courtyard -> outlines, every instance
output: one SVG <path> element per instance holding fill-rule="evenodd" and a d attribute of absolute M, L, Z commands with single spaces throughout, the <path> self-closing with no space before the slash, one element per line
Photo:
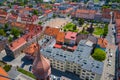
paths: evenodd
<path fill-rule="evenodd" d="M 49 21 L 45 22 L 45 26 L 55 27 L 56 28 L 60 28 L 64 26 L 68 23 L 72 21 L 70 19 L 62 18 L 56 18 L 54 19 L 50 19 Z"/>

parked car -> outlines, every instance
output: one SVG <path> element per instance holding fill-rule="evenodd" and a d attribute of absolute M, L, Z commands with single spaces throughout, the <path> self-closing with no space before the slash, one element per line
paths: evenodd
<path fill-rule="evenodd" d="M 111 66 L 111 62 L 113 61 L 109 60 L 108 63 L 109 66 Z"/>
<path fill-rule="evenodd" d="M 110 57 L 112 57 L 112 55 L 114 54 L 110 53 Z"/>

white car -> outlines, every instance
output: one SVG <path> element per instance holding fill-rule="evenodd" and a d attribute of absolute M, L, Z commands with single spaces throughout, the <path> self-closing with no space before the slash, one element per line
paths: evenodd
<path fill-rule="evenodd" d="M 111 66 L 111 62 L 113 61 L 109 60 L 108 63 L 109 66 Z"/>
<path fill-rule="evenodd" d="M 112 55 L 114 54 L 110 53 L 110 57 L 112 57 Z"/>
<path fill-rule="evenodd" d="M 113 33 L 116 33 L 116 31 L 114 27 L 112 29 Z"/>

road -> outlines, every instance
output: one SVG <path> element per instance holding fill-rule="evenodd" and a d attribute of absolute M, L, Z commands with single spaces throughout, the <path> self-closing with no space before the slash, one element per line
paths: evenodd
<path fill-rule="evenodd" d="M 115 57 L 116 57 L 116 49 L 117 49 L 117 46 L 115 45 L 115 38 L 113 33 L 112 28 L 114 25 L 112 24 L 111 23 L 109 24 L 108 29 L 109 31 L 108 31 L 108 35 L 106 37 L 107 40 L 108 40 L 108 45 L 106 49 L 106 52 L 107 52 L 106 60 L 104 61 L 104 68 L 103 68 L 103 73 L 102 74 L 101 80 L 113 80 L 115 76 Z M 108 65 L 108 62 L 110 61 L 111 62 L 111 66 L 110 65 Z M 110 57 L 110 53 L 112 53 L 112 57 Z M 109 51 L 110 48 L 110 51 Z M 110 60 L 108 61 L 108 60 Z"/>

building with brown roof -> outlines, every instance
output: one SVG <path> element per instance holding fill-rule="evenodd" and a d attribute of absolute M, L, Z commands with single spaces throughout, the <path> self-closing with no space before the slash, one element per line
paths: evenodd
<path fill-rule="evenodd" d="M 94 19 L 96 12 L 95 10 L 91 10 L 81 9 L 77 9 L 73 14 L 72 12 L 72 17 L 80 18 L 89 19 Z"/>
<path fill-rule="evenodd" d="M 98 40 L 97 44 L 102 48 L 106 48 L 108 44 L 108 41 L 104 38 L 98 38 Z"/>
<path fill-rule="evenodd" d="M 26 26 L 26 24 L 18 22 L 12 22 L 11 25 L 12 27 L 16 27 L 20 29 L 25 30 Z"/>
<path fill-rule="evenodd" d="M 65 33 L 63 32 L 59 32 L 57 35 L 56 40 L 57 42 L 55 43 L 62 44 L 64 43 Z"/>
<path fill-rule="evenodd" d="M 112 11 L 112 10 L 108 8 L 104 8 L 103 10 L 102 8 L 102 21 L 106 22 L 110 22 L 111 16 L 110 12 Z"/>
<path fill-rule="evenodd" d="M 36 43 L 32 43 L 32 44 L 23 50 L 23 51 L 29 59 L 34 59 L 35 57 L 35 55 L 38 51 L 38 47 Z"/>
<path fill-rule="evenodd" d="M 7 71 L 6 73 L 4 69 L 0 67 L 0 80 L 10 80 L 10 78 L 8 78 L 8 76 Z"/>
<path fill-rule="evenodd" d="M 45 34 L 51 36 L 56 37 L 60 30 L 61 29 L 57 28 L 46 27 L 45 31 L 44 32 Z"/>
<path fill-rule="evenodd" d="M 36 37 L 39 38 L 40 36 L 39 35 L 41 34 L 42 28 L 39 26 L 35 26 L 33 30 L 28 32 L 28 33 L 19 38 L 11 43 L 5 46 L 5 50 L 7 55 L 12 57 L 15 58 L 21 54 L 26 47 L 30 45 L 34 42 L 36 41 Z"/>

